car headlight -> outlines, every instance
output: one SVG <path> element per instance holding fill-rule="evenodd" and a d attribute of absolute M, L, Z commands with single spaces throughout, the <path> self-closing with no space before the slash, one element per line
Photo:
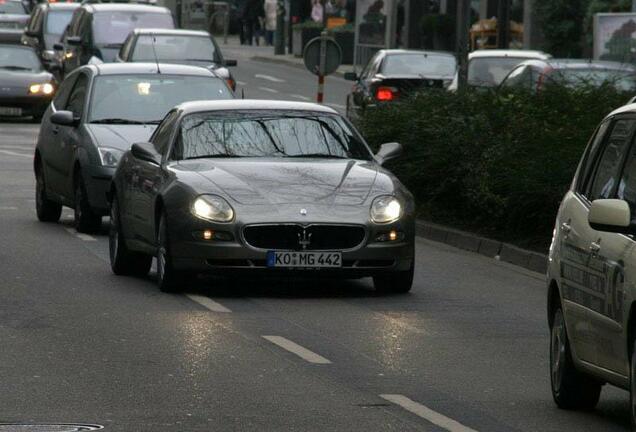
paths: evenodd
<path fill-rule="evenodd" d="M 403 210 L 402 206 L 399 200 L 392 196 L 381 196 L 376 198 L 375 198 L 371 206 L 370 215 L 373 222 L 378 223 L 388 223 L 396 221 L 402 216 Z"/>
<path fill-rule="evenodd" d="M 124 152 L 118 149 L 106 147 L 99 147 L 98 149 L 100 157 L 101 164 L 106 167 L 116 167 L 120 159 Z"/>
<path fill-rule="evenodd" d="M 41 94 L 48 95 L 52 94 L 54 90 L 54 86 L 50 83 L 46 83 L 42 84 L 33 84 L 29 86 L 29 94 Z"/>
<path fill-rule="evenodd" d="M 234 216 L 234 211 L 230 204 L 222 197 L 215 195 L 201 195 L 194 200 L 192 207 L 192 211 L 194 215 L 202 219 L 217 222 L 229 222 L 233 220 Z"/>

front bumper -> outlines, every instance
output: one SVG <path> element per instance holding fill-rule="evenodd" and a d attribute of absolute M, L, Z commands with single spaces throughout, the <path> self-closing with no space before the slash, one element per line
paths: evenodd
<path fill-rule="evenodd" d="M 35 95 L 31 96 L 4 96 L 0 97 L 0 108 L 18 108 L 22 110 L 22 115 L 42 116 L 51 102 L 53 95 Z"/>

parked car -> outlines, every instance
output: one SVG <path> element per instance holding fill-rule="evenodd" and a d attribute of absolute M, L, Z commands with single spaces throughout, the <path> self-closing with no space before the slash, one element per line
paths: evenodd
<path fill-rule="evenodd" d="M 422 88 L 446 88 L 453 79 L 457 66 L 455 56 L 447 52 L 403 50 L 381 50 L 372 57 L 359 76 L 354 73 L 345 73 L 345 79 L 355 81 L 352 91 L 347 97 L 347 117 L 353 118 L 368 108 L 373 107 L 379 103 L 394 102 Z"/>
<path fill-rule="evenodd" d="M 206 67 L 214 71 L 219 76 L 224 78 L 233 91 L 237 86 L 228 66 L 236 66 L 236 60 L 225 60 L 217 43 L 209 33 L 204 31 L 159 29 L 135 29 L 127 37 L 115 60 L 121 62 L 148 62 L 157 61 L 165 63 L 185 64 Z"/>
<path fill-rule="evenodd" d="M 171 29 L 175 27 L 174 20 L 170 11 L 163 7 L 134 4 L 116 3 L 105 3 L 101 4 L 84 4 L 75 11 L 61 44 L 56 47 L 63 52 L 62 59 L 62 71 L 66 74 L 81 66 L 90 63 L 113 62 L 128 34 L 135 28 L 167 28 Z"/>
<path fill-rule="evenodd" d="M 600 86 L 604 84 L 612 84 L 619 90 L 627 92 L 636 92 L 636 66 L 616 62 L 561 59 L 554 60 L 529 60 L 523 62 L 513 69 L 501 84 L 501 88 L 522 88 L 534 92 L 538 92 L 547 85 L 552 84 L 573 87 L 584 85 Z"/>
<path fill-rule="evenodd" d="M 62 204 L 75 209 L 75 226 L 79 232 L 91 232 L 99 229 L 102 216 L 108 213 L 106 195 L 112 175 L 121 156 L 133 142 L 147 140 L 166 113 L 176 105 L 185 101 L 201 99 L 226 99 L 234 97 L 224 80 L 205 68 L 181 65 L 137 63 L 119 64 L 85 65 L 69 75 L 60 86 L 59 91 L 43 118 L 35 154 L 36 204 L 38 218 L 42 221 L 55 221 L 59 220 Z"/>
<path fill-rule="evenodd" d="M 603 384 L 608 383 L 630 391 L 630 412 L 632 423 L 636 424 L 636 243 L 636 149 L 634 145 L 634 133 L 636 129 L 636 105 L 628 105 L 614 111 L 603 120 L 591 139 L 583 155 L 571 186 L 559 208 L 550 249 L 547 277 L 548 287 L 548 321 L 551 335 L 550 350 L 550 374 L 553 398 L 559 407 L 567 409 L 592 409 L 596 406 Z"/>
<path fill-rule="evenodd" d="M 0 116 L 32 116 L 34 120 L 39 121 L 53 97 L 57 87 L 57 83 L 53 75 L 45 70 L 33 48 L 14 44 L 0 44 Z"/>
<path fill-rule="evenodd" d="M 548 54 L 540 51 L 524 50 L 477 50 L 469 54 L 468 61 L 468 86 L 475 87 L 491 88 L 499 86 L 506 76 L 520 63 L 526 60 L 536 59 L 537 60 L 548 60 L 553 57 Z M 449 90 L 456 91 L 458 84 L 458 77 L 456 73 L 453 83 L 449 86 Z"/>
<path fill-rule="evenodd" d="M 0 2 L 0 31 L 13 30 L 23 31 L 23 30 L 27 23 L 29 18 L 29 13 L 23 3 L 18 0 L 4 0 Z"/>
<path fill-rule="evenodd" d="M 71 19 L 74 10 L 80 6 L 79 3 L 38 3 L 31 12 L 31 17 L 22 37 L 21 42 L 25 45 L 33 47 L 47 70 L 51 70 L 51 66 L 60 67 L 55 56 L 54 45 L 59 42 L 60 38 Z"/>
<path fill-rule="evenodd" d="M 113 179 L 111 194 L 110 258 L 115 274 L 147 274 L 153 256 L 157 257 L 157 281 L 164 292 L 184 289 L 183 278 L 199 273 L 322 276 L 353 278 L 373 276 L 376 289 L 387 292 L 407 292 L 411 288 L 414 266 L 414 206 L 412 194 L 381 164 L 400 155 L 401 147 L 398 143 L 384 144 L 375 157 L 356 130 L 331 108 L 314 104 L 274 101 L 233 100 L 229 101 L 203 101 L 184 103 L 171 111 L 148 142 L 135 144 L 122 158 Z"/>

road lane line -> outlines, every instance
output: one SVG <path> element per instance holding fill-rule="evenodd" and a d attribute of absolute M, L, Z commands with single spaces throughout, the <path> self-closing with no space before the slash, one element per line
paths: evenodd
<path fill-rule="evenodd" d="M 264 335 L 263 338 L 280 347 L 294 354 L 311 363 L 318 364 L 331 364 L 331 361 L 281 336 L 268 336 Z"/>
<path fill-rule="evenodd" d="M 450 432 L 476 432 L 475 430 L 470 428 L 427 407 L 410 399 L 404 395 L 394 394 L 381 394 L 380 397 L 399 406 L 408 411 Z"/>
<path fill-rule="evenodd" d="M 237 80 L 236 83 L 237 84 L 243 86 L 247 85 L 246 84 L 246 82 Z"/>
<path fill-rule="evenodd" d="M 186 296 L 195 302 L 206 308 L 211 311 L 215 312 L 226 313 L 231 313 L 231 310 L 207 297 L 199 295 L 191 294 L 187 294 Z"/>
<path fill-rule="evenodd" d="M 274 77 L 269 75 L 261 74 L 254 74 L 255 78 L 258 78 L 266 80 L 271 82 L 282 83 L 286 82 L 285 80 Z"/>
<path fill-rule="evenodd" d="M 75 229 L 71 228 L 65 228 L 66 231 L 80 239 L 84 241 L 96 241 L 98 240 L 94 237 L 87 234 L 82 233 L 78 233 Z"/>
<path fill-rule="evenodd" d="M 273 93 L 279 93 L 279 91 L 271 88 L 265 87 L 258 87 L 258 89 L 268 92 Z"/>
<path fill-rule="evenodd" d="M 0 210 L 18 210 L 18 208 L 13 206 L 0 206 Z"/>
<path fill-rule="evenodd" d="M 298 99 L 306 101 L 310 101 L 311 99 L 311 98 L 301 95 L 295 94 L 291 94 L 290 96 Z"/>
<path fill-rule="evenodd" d="M 8 155 L 17 156 L 33 159 L 33 155 L 31 154 L 28 155 L 7 150 L 0 150 L 0 153 L 3 153 Z"/>

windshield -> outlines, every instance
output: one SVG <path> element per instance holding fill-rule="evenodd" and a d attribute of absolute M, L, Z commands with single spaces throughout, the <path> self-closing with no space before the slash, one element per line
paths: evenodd
<path fill-rule="evenodd" d="M 35 53 L 29 48 L 23 48 L 19 46 L 0 46 L 0 69 L 28 70 L 33 71 L 41 71 L 41 65 Z"/>
<path fill-rule="evenodd" d="M 171 15 L 166 13 L 151 13 L 145 12 L 141 13 L 122 11 L 114 11 L 110 12 L 100 12 L 95 14 L 93 22 L 93 32 L 96 45 L 121 45 L 132 30 L 136 28 L 161 28 L 170 29 L 174 28 L 174 23 Z"/>
<path fill-rule="evenodd" d="M 229 113 L 210 112 L 190 115 L 183 119 L 179 139 L 173 154 L 174 159 L 183 159 L 213 157 L 301 157 L 371 159 L 371 154 L 358 135 L 340 116 L 320 113 L 301 113 L 290 111 L 272 111 Z"/>
<path fill-rule="evenodd" d="M 23 15 L 28 13 L 25 8 L 21 2 L 13 1 L 0 1 L 0 14 L 21 14 Z"/>
<path fill-rule="evenodd" d="M 398 55 L 390 55 L 386 57 L 383 64 L 382 73 L 388 75 L 413 75 L 424 76 L 447 77 L 452 78 L 456 70 L 456 61 L 454 57 L 431 54 L 402 54 Z"/>
<path fill-rule="evenodd" d="M 155 61 L 155 51 L 158 60 L 163 61 L 188 60 L 193 61 L 198 60 L 202 61 L 215 62 L 219 61 L 217 52 L 213 43 L 209 37 L 193 36 L 160 36 L 144 35 L 138 37 L 133 54 L 133 61 Z M 155 40 L 154 53 L 153 50 L 153 37 Z"/>
<path fill-rule="evenodd" d="M 468 69 L 468 84 L 476 86 L 498 86 L 511 71 L 516 66 L 525 60 L 524 58 L 498 57 L 490 57 L 486 58 L 475 58 L 470 61 Z"/>
<path fill-rule="evenodd" d="M 606 83 L 612 83 L 620 91 L 636 91 L 636 77 L 633 72 L 604 69 L 575 68 L 577 69 L 564 69 L 557 72 L 553 78 L 556 82 L 570 87 L 574 87 L 582 85 L 589 85 L 599 87 Z"/>
<path fill-rule="evenodd" d="M 47 16 L 45 33 L 57 35 L 61 35 L 70 21 L 74 10 L 60 10 L 58 11 L 50 11 Z"/>
<path fill-rule="evenodd" d="M 89 122 L 115 123 L 156 122 L 162 119 L 170 109 L 182 102 L 196 100 L 210 100 L 231 99 L 232 95 L 222 79 L 210 77 L 201 77 L 170 75 L 114 75 L 96 77 L 91 100 L 90 118 Z"/>

